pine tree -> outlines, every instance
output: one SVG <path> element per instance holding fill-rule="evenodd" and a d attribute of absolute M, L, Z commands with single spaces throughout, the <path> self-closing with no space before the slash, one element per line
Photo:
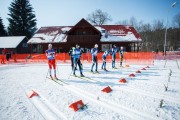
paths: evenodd
<path fill-rule="evenodd" d="M 0 36 L 7 36 L 7 33 L 3 24 L 3 22 L 0 16 Z"/>
<path fill-rule="evenodd" d="M 9 18 L 8 19 L 9 23 L 8 30 L 9 35 L 14 36 L 26 36 L 28 38 L 32 37 L 32 36 L 37 29 L 36 26 L 36 20 L 35 16 L 36 17 L 34 13 L 32 12 L 34 12 L 32 7 L 29 1 L 30 0 L 14 0 L 11 4 L 9 8 L 9 12 L 11 13 L 7 14 L 11 17 Z"/>

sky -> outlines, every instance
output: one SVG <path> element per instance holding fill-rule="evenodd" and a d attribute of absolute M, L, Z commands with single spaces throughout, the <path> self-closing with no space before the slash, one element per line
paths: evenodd
<path fill-rule="evenodd" d="M 30 0 L 30 3 L 34 9 L 34 12 L 36 16 L 37 22 L 37 27 L 39 28 L 45 26 L 72 26 L 74 25 L 83 18 L 87 18 L 88 15 L 97 9 L 101 9 L 104 12 L 106 12 L 111 16 L 112 20 L 106 24 L 114 24 L 118 22 L 119 21 L 125 20 L 129 20 L 131 17 L 135 17 L 138 21 L 143 21 L 143 23 L 153 23 L 154 20 L 161 20 L 166 21 L 167 16 L 169 21 L 171 21 L 176 14 L 180 12 L 180 0 Z M 8 6 L 9 7 L 10 7 L 10 3 L 14 0 L 0 0 L 0 16 L 3 20 L 5 27 L 7 27 L 9 23 L 8 22 L 7 18 L 9 18 L 8 14 L 9 14 Z M 175 7 L 171 7 L 172 3 L 175 3 L 173 2 L 178 2 L 178 3 Z"/>

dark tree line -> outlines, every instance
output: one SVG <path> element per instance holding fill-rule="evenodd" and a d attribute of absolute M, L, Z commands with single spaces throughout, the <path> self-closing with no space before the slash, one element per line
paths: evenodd
<path fill-rule="evenodd" d="M 6 31 L 2 20 L 0 16 L 0 36 L 7 36 L 7 31 Z"/>
<path fill-rule="evenodd" d="M 132 25 L 137 30 L 140 35 L 142 39 L 142 43 L 140 45 L 140 50 L 143 51 L 163 51 L 164 47 L 166 23 L 164 21 L 160 20 L 154 20 L 154 22 L 152 23 L 143 23 L 143 21 L 139 21 L 134 17 L 132 17 L 128 20 L 122 20 L 116 23 L 116 24 L 123 25 Z M 167 28 L 167 40 L 166 49 L 169 50 L 176 50 L 179 48 L 180 50 L 180 13 L 176 14 L 171 22 L 172 24 L 168 26 L 172 26 Z M 112 20 L 109 14 L 99 9 L 97 10 L 96 10 L 87 16 L 89 17 L 85 18 L 91 23 L 95 25 L 99 25 L 108 24 L 106 23 Z"/>
<path fill-rule="evenodd" d="M 36 20 L 34 12 L 29 0 L 12 0 L 14 1 L 10 4 L 9 11 L 9 19 L 8 17 L 9 25 L 7 29 L 7 33 L 6 31 L 1 18 L 0 19 L 0 36 L 6 36 L 7 34 L 10 36 L 21 36 L 19 35 L 26 36 L 27 36 L 27 38 L 33 37 L 32 36 L 37 29 L 36 26 Z M 128 20 L 122 20 L 116 23 L 117 24 L 126 25 L 130 25 L 134 26 L 139 33 L 142 39 L 142 43 L 140 45 L 140 50 L 143 51 L 157 51 L 155 50 L 163 51 L 165 36 L 165 28 L 166 24 L 164 21 L 160 20 L 156 20 L 152 23 L 143 23 L 143 21 L 139 21 L 134 17 L 132 17 Z M 171 21 L 172 24 L 168 26 L 172 26 L 167 28 L 167 50 L 177 50 L 180 46 L 180 13 L 178 13 L 178 14 L 174 16 L 173 21 Z M 95 10 L 95 11 L 88 15 L 87 20 L 94 25 L 100 25 L 107 24 L 108 22 L 112 20 L 112 19 L 108 13 L 103 11 L 99 9 Z"/>
<path fill-rule="evenodd" d="M 30 0 L 12 0 L 14 1 L 10 4 L 9 11 L 9 19 L 8 17 L 9 24 L 7 28 L 7 32 L 9 36 L 26 36 L 27 38 L 31 38 L 35 31 L 37 30 L 36 25 L 36 20 L 34 12 L 32 7 L 29 1 Z M 1 22 L 2 20 L 0 19 L 0 32 L 6 31 L 3 26 L 2 22 Z M 4 36 L 2 35 L 0 34 L 0 36 Z M 2 28 L 4 29 L 1 30 L 1 28 Z"/>
<path fill-rule="evenodd" d="M 102 25 L 107 23 L 107 22 L 112 20 L 109 14 L 105 12 L 104 12 L 100 9 L 98 9 L 96 10 L 90 14 L 87 15 L 89 16 L 85 19 L 94 25 Z"/>
<path fill-rule="evenodd" d="M 116 23 L 116 24 L 129 25 L 133 25 L 135 28 L 139 33 L 142 39 L 142 44 L 140 45 L 141 51 L 163 51 L 164 49 L 165 37 L 165 33 L 166 25 L 167 23 L 163 21 L 161 20 L 154 20 L 154 22 L 152 23 L 144 23 L 141 21 L 136 21 L 138 20 L 134 17 L 131 17 L 130 20 L 123 20 Z M 176 14 L 171 22 L 169 21 L 168 23 L 172 23 L 167 26 L 172 26 L 167 28 L 167 39 L 166 50 L 178 50 L 180 47 L 180 13 Z"/>

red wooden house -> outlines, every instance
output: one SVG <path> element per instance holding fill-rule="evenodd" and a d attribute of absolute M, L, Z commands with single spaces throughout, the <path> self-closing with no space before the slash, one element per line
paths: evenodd
<path fill-rule="evenodd" d="M 117 47 L 124 46 L 127 52 L 128 51 L 138 51 L 138 46 L 136 45 L 142 41 L 139 35 L 133 26 L 121 25 L 108 25 L 94 26 L 92 25 L 84 19 L 81 19 L 76 25 L 72 26 L 61 26 L 45 27 L 41 27 L 36 33 L 28 42 L 28 44 L 30 44 L 32 52 L 35 53 L 42 53 L 46 50 L 49 43 L 52 43 L 54 48 L 56 48 L 58 52 L 68 52 L 70 48 L 78 44 L 83 48 L 86 50 L 91 48 L 96 44 L 100 45 L 99 46 L 99 50 L 103 51 L 109 49 L 111 49 L 113 44 L 116 44 Z"/>

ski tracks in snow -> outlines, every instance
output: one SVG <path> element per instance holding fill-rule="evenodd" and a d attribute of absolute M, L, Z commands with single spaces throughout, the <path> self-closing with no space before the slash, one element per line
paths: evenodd
<path fill-rule="evenodd" d="M 134 110 L 129 108 L 125 106 L 121 105 L 100 97 L 92 94 L 79 88 L 69 84 L 69 85 L 66 84 L 61 82 L 66 90 L 70 91 L 73 93 L 77 94 L 77 95 L 82 97 L 92 102 L 105 108 L 107 108 L 115 112 L 123 115 L 131 119 L 137 119 L 137 120 L 141 119 L 152 120 L 156 119 L 160 119 L 161 118 L 156 118 L 156 116 L 153 116 L 147 113 L 142 112 L 144 111 Z M 162 98 L 167 101 L 173 102 L 179 104 L 180 102 L 180 100 L 172 97 L 167 96 L 162 94 L 162 95 L 154 93 L 152 93 L 145 91 L 139 90 L 135 88 L 127 87 L 122 87 L 119 89 L 124 90 L 133 93 L 137 94 L 141 94 L 141 95 L 150 97 L 158 99 L 162 99 Z M 41 104 L 42 106 L 38 106 L 41 108 L 43 106 L 47 106 L 51 111 L 55 111 L 52 113 L 57 115 L 56 116 L 62 117 L 65 119 L 67 118 L 53 106 L 50 102 L 43 97 L 42 94 L 38 93 L 41 95 L 37 97 L 35 97 L 34 101 L 36 101 L 35 104 L 39 102 L 37 102 L 38 98 L 40 102 L 44 104 L 44 105 Z M 49 111 L 48 113 L 50 114 Z M 47 115 L 46 113 L 45 115 Z"/>
<path fill-rule="evenodd" d="M 90 93 L 78 88 L 73 86 L 74 85 L 69 85 L 64 87 L 67 88 L 65 89 L 72 91 L 72 92 L 77 94 L 85 98 L 90 101 L 94 102 L 95 103 L 111 110 L 117 113 L 119 113 L 128 117 L 132 119 L 134 119 L 139 120 L 143 118 L 147 120 L 153 120 L 154 118 L 154 117 L 148 114 L 144 113 L 142 114 L 143 111 L 138 111 L 130 109 L 122 105 L 117 104 L 108 100 L 95 95 L 91 94 Z M 129 115 L 130 114 L 132 115 Z"/>
<path fill-rule="evenodd" d="M 33 104 L 36 109 L 41 115 L 44 119 L 49 120 L 58 120 L 62 119 L 64 120 L 68 120 L 64 114 L 60 111 L 51 103 L 42 95 L 43 94 L 39 92 L 35 89 L 32 88 L 30 89 L 35 92 L 39 95 L 35 96 L 31 97 L 33 98 L 28 98 L 31 103 Z M 26 95 L 27 95 L 29 91 L 27 90 L 28 89 L 23 86 L 26 86 L 21 83 L 20 85 Z M 29 89 L 31 88 L 28 88 Z"/>
<path fill-rule="evenodd" d="M 63 87 L 67 90 L 72 92 L 73 93 L 77 94 L 77 95 L 82 97 L 88 100 L 89 101 L 90 101 L 97 104 L 97 105 L 101 105 L 102 107 L 107 108 L 115 112 L 125 116 L 131 119 L 135 119 L 137 120 L 142 119 L 142 118 L 147 120 L 151 120 L 155 119 L 155 117 L 146 113 L 143 113 L 143 111 L 131 110 L 133 109 L 127 108 L 128 107 L 122 105 L 122 104 L 120 105 L 111 101 L 108 100 L 92 94 L 88 92 L 76 87 L 73 85 L 69 85 L 63 83 L 61 83 L 65 85 Z"/>
<path fill-rule="evenodd" d="M 163 95 L 158 94 L 145 91 L 143 91 L 139 89 L 130 87 L 126 87 L 123 86 L 117 90 L 122 90 L 137 94 L 143 95 L 146 96 L 153 98 L 160 99 L 160 100 L 163 99 L 166 101 L 172 102 L 175 103 L 180 104 L 180 99 L 178 99 L 165 95 L 161 94 Z"/>

